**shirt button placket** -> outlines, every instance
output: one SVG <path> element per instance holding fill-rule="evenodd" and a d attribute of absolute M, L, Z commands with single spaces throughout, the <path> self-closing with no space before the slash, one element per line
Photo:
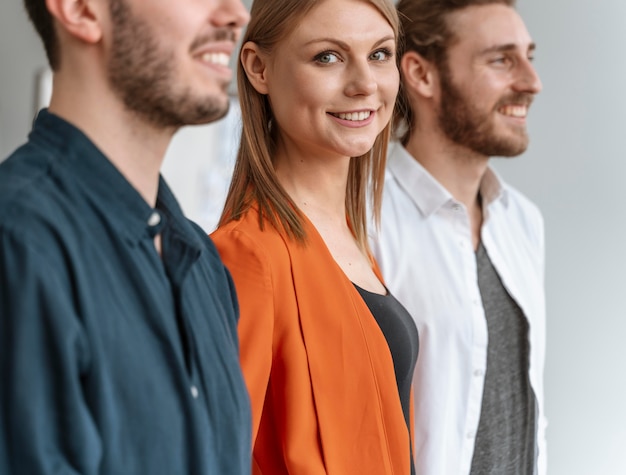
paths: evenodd
<path fill-rule="evenodd" d="M 153 211 L 148 220 L 148 225 L 152 227 L 159 225 L 161 221 L 161 217 L 159 213 L 157 211 Z"/>
<path fill-rule="evenodd" d="M 191 385 L 190 388 L 190 392 L 193 398 L 196 399 L 197 399 L 199 395 L 199 391 L 196 385 Z"/>

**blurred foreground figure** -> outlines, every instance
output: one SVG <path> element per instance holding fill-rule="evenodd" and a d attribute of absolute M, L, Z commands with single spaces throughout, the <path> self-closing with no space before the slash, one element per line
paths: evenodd
<path fill-rule="evenodd" d="M 0 165 L 0 473 L 16 475 L 61 474 L 101 475 L 247 474 L 250 466 L 250 406 L 238 361 L 237 319 L 238 309 L 232 281 L 210 240 L 200 228 L 186 219 L 158 171 L 173 133 L 182 125 L 212 122 L 225 114 L 228 106 L 227 85 L 233 74 L 226 65 L 248 14 L 239 0 L 206 1 L 172 0 L 25 0 L 26 8 L 44 43 L 55 76 L 50 108 L 39 113 L 28 141 Z"/>

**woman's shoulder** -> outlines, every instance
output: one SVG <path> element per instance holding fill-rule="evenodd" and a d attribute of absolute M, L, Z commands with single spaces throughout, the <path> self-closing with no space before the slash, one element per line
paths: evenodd
<path fill-rule="evenodd" d="M 218 227 L 210 236 L 220 251 L 223 247 L 236 248 L 242 248 L 255 249 L 259 252 L 265 252 L 274 254 L 286 251 L 288 244 L 283 233 L 279 232 L 268 219 L 260 220 L 260 215 L 257 209 L 252 207 L 237 219 L 232 220 Z"/>

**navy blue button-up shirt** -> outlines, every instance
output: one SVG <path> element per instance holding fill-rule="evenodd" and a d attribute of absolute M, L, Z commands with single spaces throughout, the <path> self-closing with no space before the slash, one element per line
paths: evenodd
<path fill-rule="evenodd" d="M 238 312 L 234 286 L 209 237 L 197 226 L 186 219 L 164 181 L 160 182 L 156 209 L 151 208 L 108 160 L 77 128 L 44 110 L 38 116 L 28 142 L 0 165 L 0 473 L 26 475 L 51 474 L 164 475 L 195 474 L 238 475 L 250 472 L 250 415 L 249 402 L 238 360 L 237 320 Z M 155 251 L 154 236 L 161 233 L 162 257 Z"/>

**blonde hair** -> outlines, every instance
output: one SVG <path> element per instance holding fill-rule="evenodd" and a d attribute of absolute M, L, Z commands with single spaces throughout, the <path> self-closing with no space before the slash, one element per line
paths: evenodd
<path fill-rule="evenodd" d="M 242 129 L 241 140 L 232 179 L 219 226 L 238 219 L 256 202 L 259 209 L 260 228 L 266 219 L 277 229 L 284 229 L 288 237 L 304 243 L 306 236 L 300 212 L 277 179 L 272 160 L 276 146 L 276 127 L 272 127 L 273 115 L 267 96 L 257 92 L 248 79 L 240 60 L 238 67 L 238 91 L 242 116 Z M 391 123 L 378 135 L 371 150 L 363 156 L 350 158 L 346 195 L 346 215 L 357 242 L 363 250 L 367 251 L 367 212 L 366 205 L 368 185 L 371 189 L 372 205 L 376 222 L 380 213 L 387 147 L 391 131 Z M 322 0 L 255 0 L 252 5 L 250 22 L 242 43 L 253 42 L 266 54 L 270 54 L 279 42 L 287 37 L 310 10 Z M 388 21 L 398 39 L 398 19 L 395 7 L 390 0 L 362 0 L 375 6 Z"/>

